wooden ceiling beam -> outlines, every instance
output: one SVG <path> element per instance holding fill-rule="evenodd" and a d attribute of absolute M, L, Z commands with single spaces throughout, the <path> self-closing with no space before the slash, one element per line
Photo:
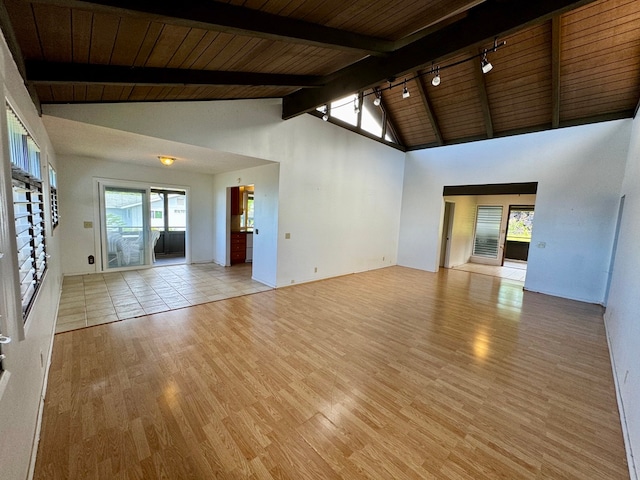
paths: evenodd
<path fill-rule="evenodd" d="M 26 80 L 26 70 L 24 58 L 12 25 L 9 19 L 9 15 L 6 9 L 5 2 L 0 2 L 0 28 L 4 35 L 7 45 L 15 63 L 37 111 L 40 115 L 42 112 L 41 104 L 38 96 L 35 87 L 28 84 Z"/>
<path fill-rule="evenodd" d="M 268 39 L 285 41 L 383 56 L 394 49 L 394 42 L 379 38 L 359 34 L 295 19 L 276 15 L 240 6 L 208 0 L 182 0 L 178 2 L 152 2 L 144 0 L 32 0 L 32 3 L 45 4 L 128 17 L 134 17 L 156 22 Z"/>
<path fill-rule="evenodd" d="M 409 72 L 421 69 L 433 62 L 466 50 L 473 46 L 492 41 L 494 37 L 508 34 L 522 28 L 548 20 L 554 16 L 592 2 L 596 0 L 512 0 L 508 2 L 498 1 L 487 1 L 467 11 L 463 18 L 407 45 L 392 52 L 384 58 L 369 57 L 343 69 L 333 75 L 324 87 L 310 91 L 297 91 L 283 98 L 283 118 L 288 119 L 309 111 L 332 100 L 379 85 L 391 78 L 403 75 Z"/>
<path fill-rule="evenodd" d="M 487 138 L 493 138 L 494 134 L 494 131 L 490 106 L 487 92 L 485 74 L 482 70 L 479 62 L 476 62 L 473 68 L 478 95 L 483 115 Z M 477 55 L 477 53 L 482 53 L 482 49 L 478 52 L 472 50 L 469 55 Z"/>
<path fill-rule="evenodd" d="M 317 76 L 243 72 L 218 71 L 139 67 L 131 67 L 107 65 L 64 63 L 33 61 L 26 61 L 26 80 L 28 84 L 33 85 L 43 84 L 114 85 L 178 86 L 197 85 L 236 85 L 259 86 L 284 86 L 308 88 L 322 86 L 322 77 Z"/>
<path fill-rule="evenodd" d="M 560 124 L 560 99 L 561 87 L 560 82 L 561 52 L 561 19 L 559 15 L 552 18 L 552 56 L 551 60 L 552 64 L 552 128 L 558 128 Z"/>
<path fill-rule="evenodd" d="M 440 146 L 444 145 L 444 141 L 443 136 L 432 105 L 429 98 L 427 90 L 424 87 L 421 77 L 417 77 L 416 82 L 418 91 L 430 121 L 433 130 L 436 137 L 437 141 Z M 419 73 L 415 72 L 416 77 Z"/>

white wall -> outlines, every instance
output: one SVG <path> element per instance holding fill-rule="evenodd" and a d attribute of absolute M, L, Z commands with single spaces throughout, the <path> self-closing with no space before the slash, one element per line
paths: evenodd
<path fill-rule="evenodd" d="M 190 259 L 191 263 L 212 262 L 214 257 L 213 216 L 214 212 L 213 203 L 212 175 L 190 173 L 167 167 L 152 168 L 98 159 L 59 156 L 58 180 L 60 193 L 59 198 L 61 219 L 63 274 L 68 275 L 73 274 L 96 273 L 100 252 L 95 251 L 94 230 L 99 228 L 100 219 L 95 216 L 97 202 L 94 191 L 94 177 L 138 182 L 157 187 L 165 186 L 188 187 L 188 241 L 191 253 Z M 87 259 L 88 255 L 95 255 L 96 265 L 89 265 Z M 84 229 L 84 221 L 93 222 L 93 229 Z"/>
<path fill-rule="evenodd" d="M 228 200 L 228 187 L 242 185 L 254 185 L 254 220 L 252 278 L 272 287 L 276 286 L 277 264 L 278 218 L 278 198 L 279 164 L 275 164 L 216 175 L 213 184 L 215 203 L 214 219 L 215 241 L 214 261 L 221 265 L 227 265 L 228 251 L 227 245 L 230 231 Z"/>
<path fill-rule="evenodd" d="M 630 448 L 635 454 L 635 478 L 640 478 L 640 311 L 640 254 L 638 238 L 640 240 L 640 117 L 635 118 L 633 125 L 625 177 L 621 192 L 625 197 L 624 208 L 611 283 L 611 288 L 605 314 L 606 327 L 611 350 L 618 390 L 626 419 L 627 443 L 629 463 L 633 463 L 630 454 Z"/>
<path fill-rule="evenodd" d="M 603 303 L 615 226 L 619 197 L 627 154 L 631 120 L 616 121 L 413 152 L 406 155 L 405 176 L 398 260 L 399 264 L 431 271 L 437 271 L 439 245 L 443 211 L 442 193 L 444 185 L 457 185 L 523 182 L 538 182 L 536 217 L 525 287 L 530 290 L 595 303 Z M 546 248 L 536 248 L 537 242 L 545 242 Z"/>
<path fill-rule="evenodd" d="M 0 121 L 1 162 L 0 167 L 0 251 L 5 254 L 0 259 L 0 331 L 14 340 L 1 348 L 7 357 L 3 363 L 5 370 L 0 377 L 0 472 L 3 480 L 24 480 L 28 475 L 33 443 L 36 436 L 38 415 L 50 356 L 61 282 L 59 247 L 60 241 L 59 228 L 52 232 L 50 217 L 46 216 L 45 221 L 47 250 L 50 255 L 47 272 L 22 332 L 22 318 L 17 281 L 17 259 L 11 238 L 15 239 L 11 189 L 11 171 L 6 132 L 6 114 Z M 0 90 L 9 101 L 41 149 L 41 157 L 45 167 L 49 162 L 57 169 L 56 159 L 47 134 L 2 37 L 0 41 Z M 48 177 L 48 170 L 43 169 L 44 178 Z M 45 203 L 47 209 L 50 203 L 47 197 Z"/>
<path fill-rule="evenodd" d="M 285 121 L 281 120 L 281 100 L 253 100 L 246 101 L 80 105 L 51 105 L 44 108 L 47 114 L 150 136 L 273 161 L 280 163 L 277 250 L 277 286 L 282 286 L 396 264 L 404 163 L 404 153 L 308 115 Z"/>

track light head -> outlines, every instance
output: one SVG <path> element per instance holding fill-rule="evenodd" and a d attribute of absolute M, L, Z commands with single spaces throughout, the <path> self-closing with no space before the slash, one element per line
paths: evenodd
<path fill-rule="evenodd" d="M 405 99 L 410 97 L 410 94 L 408 89 L 406 85 L 406 78 L 404 81 L 404 84 L 402 98 Z"/>
<path fill-rule="evenodd" d="M 376 97 L 373 102 L 374 105 L 376 106 L 380 106 L 381 104 L 381 99 L 380 97 Z"/>
<path fill-rule="evenodd" d="M 354 113 L 357 114 L 360 112 L 360 108 L 358 98 L 354 99 Z"/>
<path fill-rule="evenodd" d="M 493 66 L 492 65 L 488 60 L 485 53 L 483 56 L 481 63 L 481 66 L 483 73 L 487 74 L 488 73 L 492 70 Z"/>
<path fill-rule="evenodd" d="M 436 70 L 435 76 L 433 78 L 431 84 L 435 87 L 439 86 L 441 82 L 441 78 L 439 72 L 439 66 Z"/>
<path fill-rule="evenodd" d="M 321 110 L 322 114 L 323 112 L 322 120 L 324 121 L 328 121 L 329 117 L 328 110 L 328 105 L 324 105 Z"/>

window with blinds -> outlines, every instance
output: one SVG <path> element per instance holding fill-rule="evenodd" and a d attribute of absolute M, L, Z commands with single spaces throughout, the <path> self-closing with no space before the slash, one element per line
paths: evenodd
<path fill-rule="evenodd" d="M 50 197 L 51 219 L 52 230 L 58 226 L 59 222 L 58 197 L 57 192 L 57 175 L 55 169 L 49 164 L 49 177 Z"/>
<path fill-rule="evenodd" d="M 40 161 L 40 151 L 35 142 L 12 109 L 7 104 L 8 134 L 12 167 L 12 183 L 14 214 L 23 320 L 26 320 L 37 291 L 43 280 L 47 265 L 47 260 L 45 240 L 45 206 Z"/>
<path fill-rule="evenodd" d="M 473 255 L 488 258 L 498 258 L 499 247 L 500 229 L 502 218 L 503 206 L 477 206 L 477 213 Z"/>

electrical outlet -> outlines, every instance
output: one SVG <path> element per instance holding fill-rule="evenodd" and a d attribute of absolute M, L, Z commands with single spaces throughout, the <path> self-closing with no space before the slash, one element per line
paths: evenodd
<path fill-rule="evenodd" d="M 84 227 L 85 229 L 89 229 L 93 228 L 93 222 L 89 221 L 84 221 Z"/>
<path fill-rule="evenodd" d="M 291 234 L 289 233 L 285 233 L 285 239 L 289 239 L 291 238 Z"/>
<path fill-rule="evenodd" d="M 316 266 L 314 269 L 314 273 L 317 273 L 318 269 Z"/>

